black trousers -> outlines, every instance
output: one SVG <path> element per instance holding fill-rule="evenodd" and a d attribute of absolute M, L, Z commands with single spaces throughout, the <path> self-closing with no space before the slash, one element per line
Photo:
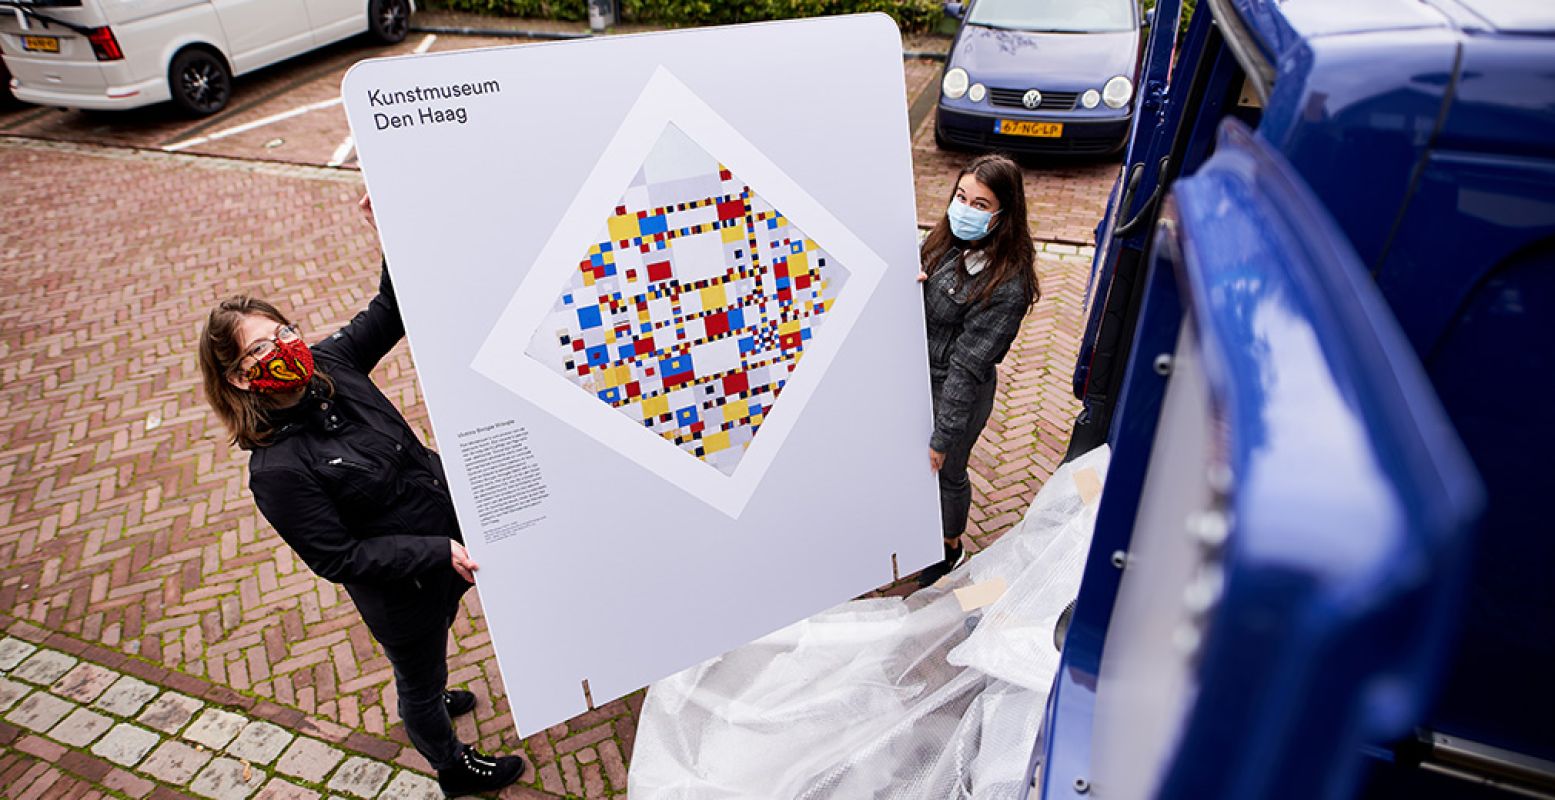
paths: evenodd
<path fill-rule="evenodd" d="M 965 531 L 972 497 L 972 490 L 967 470 L 970 454 L 991 414 L 996 393 L 997 379 L 991 376 L 979 385 L 967 423 L 960 437 L 952 442 L 945 452 L 945 459 L 938 473 L 942 519 L 943 536 L 948 539 L 958 537 Z M 941 380 L 930 380 L 935 404 L 939 402 L 943 384 Z"/>
<path fill-rule="evenodd" d="M 442 598 L 428 598 L 432 603 L 441 602 L 447 607 L 444 625 L 429 627 L 425 632 L 410 636 L 377 637 L 391 663 L 398 697 L 398 712 L 413 745 L 435 770 L 443 770 L 454 763 L 463 745 L 454 732 L 444 699 L 447 680 L 447 638 L 461 597 L 471 586 L 455 575 L 452 582 L 434 591 Z"/>

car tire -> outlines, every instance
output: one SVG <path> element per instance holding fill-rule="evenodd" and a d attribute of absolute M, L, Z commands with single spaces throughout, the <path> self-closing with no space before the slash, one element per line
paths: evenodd
<path fill-rule="evenodd" d="M 410 10 L 409 0 L 370 0 L 368 7 L 369 32 L 374 39 L 385 44 L 395 44 L 404 40 L 408 33 Z"/>
<path fill-rule="evenodd" d="M 173 59 L 168 76 L 169 86 L 173 101 L 184 111 L 195 116 L 208 116 L 224 109 L 230 100 L 232 80 L 230 71 L 220 56 L 208 50 L 193 48 L 182 51 Z"/>

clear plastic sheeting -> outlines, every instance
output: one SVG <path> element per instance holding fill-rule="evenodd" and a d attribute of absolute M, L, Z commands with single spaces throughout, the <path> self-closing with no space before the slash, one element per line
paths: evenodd
<path fill-rule="evenodd" d="M 711 800 L 715 798 L 1017 798 L 1058 661 L 1053 629 L 1064 607 L 1077 596 L 1109 453 L 1104 446 L 1060 468 L 1044 486 L 1017 527 L 935 585 L 905 598 L 873 598 L 849 602 L 652 685 L 642 711 L 630 770 L 629 795 L 635 799 Z"/>

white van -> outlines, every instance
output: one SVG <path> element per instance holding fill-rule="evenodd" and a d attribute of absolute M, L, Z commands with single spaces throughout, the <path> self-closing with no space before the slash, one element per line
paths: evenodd
<path fill-rule="evenodd" d="M 406 36 L 413 0 L 0 0 L 0 51 L 12 76 L 11 89 L 17 99 L 31 103 L 85 109 L 128 109 L 170 100 L 197 117 L 224 109 L 231 96 L 232 78 L 365 31 L 385 43 L 399 42 Z"/>

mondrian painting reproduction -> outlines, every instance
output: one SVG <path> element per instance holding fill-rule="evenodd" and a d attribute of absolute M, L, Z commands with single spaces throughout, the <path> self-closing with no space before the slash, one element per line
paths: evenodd
<path fill-rule="evenodd" d="M 761 196 L 761 187 L 748 184 L 671 123 L 665 127 L 653 149 L 576 263 L 547 320 L 538 327 L 526 353 L 578 386 L 580 401 L 605 403 L 656 435 L 728 476 L 732 475 L 832 307 L 849 271 Z"/>

